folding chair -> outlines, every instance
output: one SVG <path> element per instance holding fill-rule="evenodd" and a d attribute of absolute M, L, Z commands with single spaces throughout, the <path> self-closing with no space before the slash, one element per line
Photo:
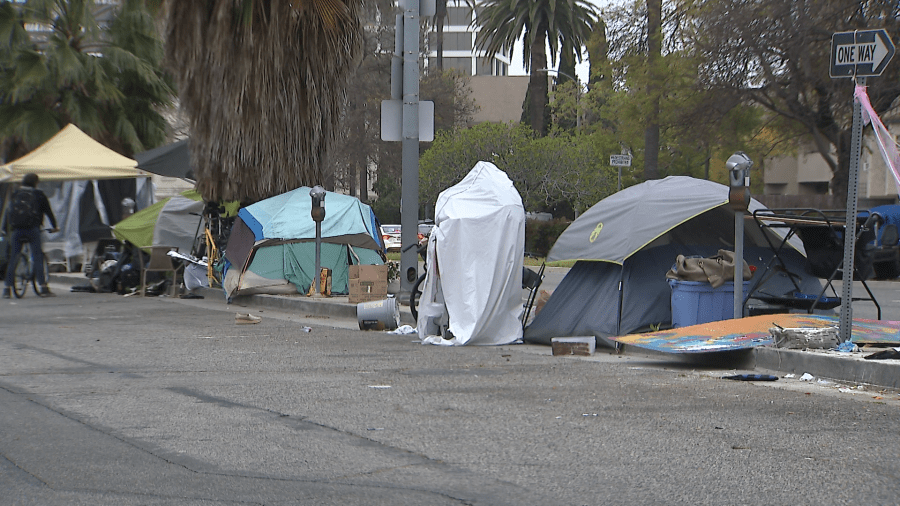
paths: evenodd
<path fill-rule="evenodd" d="M 545 265 L 543 262 L 538 272 L 536 272 L 526 267 L 523 267 L 523 277 L 522 288 L 530 291 L 525 305 L 525 311 L 522 318 L 522 324 L 524 329 L 534 303 L 539 288 L 542 282 L 544 275 Z"/>
<path fill-rule="evenodd" d="M 172 272 L 173 277 L 171 295 L 175 297 L 178 286 L 178 272 L 182 266 L 176 265 L 172 258 L 168 254 L 169 251 L 173 251 L 178 252 L 178 247 L 166 246 L 150 246 L 151 251 L 149 261 L 146 267 L 143 266 L 143 252 L 141 252 L 141 263 L 142 267 L 141 274 L 141 283 L 140 292 L 142 297 L 146 295 L 146 277 L 148 272 Z"/>
<path fill-rule="evenodd" d="M 745 297 L 744 305 L 751 297 L 766 302 L 813 313 L 814 309 L 831 309 L 842 304 L 832 282 L 843 274 L 845 221 L 838 211 L 825 211 L 814 209 L 759 209 L 752 214 L 760 228 L 784 228 L 788 230 L 780 244 L 776 246 L 763 234 L 775 254 L 766 267 L 767 276 L 776 261 L 781 269 L 787 272 L 787 267 L 779 255 L 791 237 L 796 235 L 803 243 L 807 259 L 806 269 L 808 273 L 826 281 L 818 295 L 802 293 L 793 276 L 789 276 L 796 288 L 796 292 L 780 295 L 750 293 Z M 872 301 L 876 307 L 879 320 L 882 309 L 865 281 L 873 276 L 871 243 L 874 238 L 872 228 L 878 215 L 871 215 L 863 224 L 858 223 L 855 231 L 854 268 L 853 279 L 860 282 L 868 294 L 867 298 L 855 298 L 851 301 Z M 824 295 L 830 289 L 833 296 Z"/>

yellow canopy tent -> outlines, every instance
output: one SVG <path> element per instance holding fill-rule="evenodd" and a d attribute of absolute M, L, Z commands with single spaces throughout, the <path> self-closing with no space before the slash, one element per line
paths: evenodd
<path fill-rule="evenodd" d="M 78 208 L 79 196 L 86 190 L 94 194 L 95 200 L 99 198 L 98 180 L 150 178 L 150 173 L 138 169 L 136 160 L 121 155 L 103 145 L 86 134 L 73 124 L 69 124 L 50 139 L 25 156 L 0 166 L 0 184 L 6 183 L 6 192 L 0 217 L 6 213 L 6 205 L 14 185 L 21 182 L 24 174 L 33 173 L 38 175 L 41 183 L 77 184 L 72 190 L 61 190 L 59 202 L 55 195 L 48 194 L 62 232 L 46 237 L 44 248 L 50 257 L 60 256 L 66 259 L 81 252 L 82 240 L 93 241 L 97 238 L 84 236 L 81 232 L 83 219 Z M 117 221 L 101 203 L 96 202 L 100 222 L 106 225 L 103 233 L 108 234 L 109 221 Z M 64 191 L 69 191 L 73 196 L 63 196 Z"/>
<path fill-rule="evenodd" d="M 137 169 L 137 161 L 121 155 L 97 142 L 74 125 L 69 124 L 54 136 L 30 153 L 16 160 L 0 166 L 0 183 L 14 183 L 21 182 L 23 176 L 28 173 L 36 173 L 42 182 L 131 178 L 138 177 L 149 177 L 150 173 Z"/>

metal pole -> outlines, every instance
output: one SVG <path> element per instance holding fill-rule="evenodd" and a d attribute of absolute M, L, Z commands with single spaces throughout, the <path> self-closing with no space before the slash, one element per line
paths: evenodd
<path fill-rule="evenodd" d="M 862 118 L 861 105 L 854 95 L 853 102 L 853 119 L 851 137 L 851 146 L 846 209 L 846 219 L 844 233 L 843 280 L 840 319 L 840 342 L 850 341 L 852 328 L 852 296 L 855 253 L 856 224 L 859 170 L 859 163 L 862 141 Z M 858 77 L 855 82 L 859 86 L 866 86 L 866 77 Z"/>
<path fill-rule="evenodd" d="M 417 239 L 419 187 L 419 11 L 419 0 L 404 0 L 403 25 L 403 45 L 402 138 L 401 211 L 401 243 L 405 246 L 415 243 Z M 415 247 L 401 253 L 401 298 L 411 293 L 413 284 L 418 276 L 417 252 Z"/>
<path fill-rule="evenodd" d="M 734 283 L 734 310 L 733 315 L 734 319 L 739 319 L 743 317 L 743 262 L 744 240 L 744 212 L 741 210 L 735 210 L 735 261 L 733 281 Z"/>
<path fill-rule="evenodd" d="M 321 221 L 316 221 L 315 224 L 316 229 L 315 248 L 315 265 L 314 286 L 315 288 L 314 293 L 317 297 L 321 295 L 321 284 L 320 280 L 321 264 L 320 262 L 321 258 Z"/>

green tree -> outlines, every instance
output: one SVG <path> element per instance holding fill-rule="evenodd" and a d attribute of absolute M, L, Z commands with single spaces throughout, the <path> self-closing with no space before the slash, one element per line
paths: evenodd
<path fill-rule="evenodd" d="M 480 161 L 490 161 L 507 174 L 514 183 L 528 211 L 554 210 L 561 207 L 583 210 L 615 191 L 615 179 L 610 167 L 604 167 L 598 153 L 610 147 L 588 136 L 555 136 L 537 137 L 528 126 L 521 124 L 512 125 L 492 123 L 483 123 L 467 129 L 441 132 L 431 147 L 420 159 L 420 200 L 427 206 L 433 207 L 440 192 L 458 182 Z"/>
<path fill-rule="evenodd" d="M 696 21 L 695 13 L 687 9 L 683 2 L 665 2 L 660 21 L 663 37 L 660 42 L 661 51 L 650 72 L 649 43 L 647 28 L 648 12 L 643 1 L 610 11 L 607 18 L 609 38 L 601 38 L 597 29 L 589 47 L 592 57 L 592 74 L 596 80 L 584 100 L 590 118 L 588 131 L 605 139 L 614 139 L 613 151 L 603 154 L 606 160 L 609 155 L 624 152 L 634 154 L 632 167 L 623 169 L 623 185 L 627 186 L 650 177 L 664 177 L 668 175 L 687 175 L 727 182 L 716 169 L 734 150 L 743 150 L 760 162 L 781 140 L 781 124 L 778 136 L 771 136 L 773 123 L 766 123 L 761 108 L 749 101 L 743 100 L 736 94 L 706 87 L 698 71 L 706 62 L 704 54 L 696 49 L 690 37 Z M 659 126 L 658 149 L 646 145 L 649 116 L 656 116 L 654 123 Z M 655 175 L 647 176 L 645 169 L 653 163 L 645 159 L 653 154 L 657 158 Z"/>
<path fill-rule="evenodd" d="M 254 202 L 304 185 L 321 184 L 329 179 L 327 157 L 338 131 L 347 84 L 362 50 L 362 0 L 216 0 L 196 1 L 168 0 L 166 51 L 169 64 L 177 78 L 180 104 L 190 120 L 192 161 L 198 181 L 197 188 L 206 201 L 235 200 Z"/>
<path fill-rule="evenodd" d="M 521 36 L 524 40 L 523 54 L 524 66 L 531 73 L 527 95 L 528 101 L 525 107 L 529 114 L 529 123 L 534 131 L 540 135 L 547 134 L 546 122 L 548 99 L 548 81 L 546 73 L 537 71 L 547 68 L 547 55 L 546 48 L 549 43 L 551 60 L 554 65 L 561 45 L 579 49 L 576 53 L 580 59 L 580 50 L 589 36 L 596 16 L 593 6 L 585 0 L 485 0 L 475 22 L 479 27 L 476 43 L 491 58 L 503 49 L 510 55 L 514 45 Z"/>
<path fill-rule="evenodd" d="M 694 20 L 685 26 L 691 28 L 690 43 L 704 57 L 697 76 L 700 86 L 736 103 L 753 103 L 764 107 L 770 114 L 787 120 L 804 130 L 833 171 L 831 190 L 835 195 L 846 196 L 849 173 L 852 114 L 853 80 L 829 78 L 831 36 L 836 32 L 881 28 L 887 29 L 895 45 L 900 46 L 900 4 L 895 0 L 821 0 L 798 2 L 778 0 L 692 0 L 684 2 L 684 11 L 690 13 Z M 868 94 L 877 113 L 886 112 L 900 95 L 900 68 L 895 57 L 882 76 L 868 79 Z"/>
<path fill-rule="evenodd" d="M 4 158 L 13 159 L 23 155 L 51 137 L 67 124 L 71 122 L 105 145 L 127 156 L 163 144 L 166 139 L 166 121 L 159 111 L 171 103 L 174 92 L 161 68 L 163 49 L 151 15 L 139 0 L 126 0 L 113 10 L 109 25 L 102 27 L 94 15 L 110 8 L 87 0 L 30 0 L 24 3 L 0 2 L 0 134 L 3 140 Z M 46 28 L 31 35 L 25 30 L 25 23 Z"/>

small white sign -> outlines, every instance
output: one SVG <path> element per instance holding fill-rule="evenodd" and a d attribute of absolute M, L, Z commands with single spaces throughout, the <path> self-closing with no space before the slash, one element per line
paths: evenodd
<path fill-rule="evenodd" d="M 627 167 L 631 166 L 632 157 L 629 155 L 610 155 L 610 166 L 620 166 Z"/>

